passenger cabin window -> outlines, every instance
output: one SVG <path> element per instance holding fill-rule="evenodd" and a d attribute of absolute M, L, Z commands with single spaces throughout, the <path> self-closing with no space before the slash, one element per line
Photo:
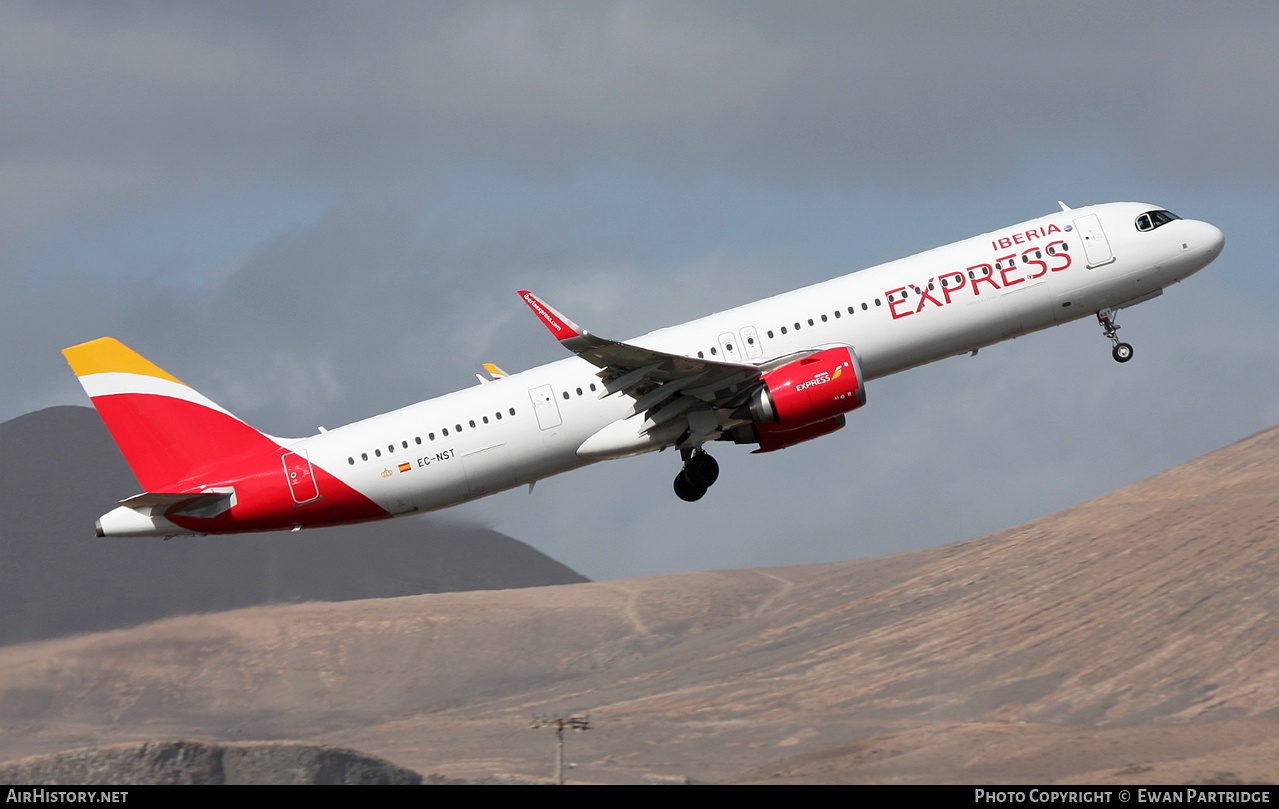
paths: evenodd
<path fill-rule="evenodd" d="M 1179 218 L 1177 215 L 1165 210 L 1155 210 L 1143 214 L 1137 217 L 1135 224 L 1137 230 L 1143 232 L 1153 230 Z"/>

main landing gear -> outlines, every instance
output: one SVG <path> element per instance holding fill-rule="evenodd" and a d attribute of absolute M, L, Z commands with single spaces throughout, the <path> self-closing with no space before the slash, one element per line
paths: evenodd
<path fill-rule="evenodd" d="M 1116 322 L 1117 312 L 1108 308 L 1097 312 L 1097 319 L 1103 330 L 1105 336 L 1111 340 L 1113 345 L 1112 356 L 1118 362 L 1123 363 L 1129 361 L 1133 355 L 1133 347 L 1128 343 L 1120 342 L 1117 336 L 1117 332 L 1120 328 Z"/>
<path fill-rule="evenodd" d="M 694 449 L 681 449 L 684 466 L 674 481 L 674 491 L 681 500 L 692 502 L 701 499 L 709 488 L 718 479 L 719 467 L 715 459 L 700 448 Z"/>

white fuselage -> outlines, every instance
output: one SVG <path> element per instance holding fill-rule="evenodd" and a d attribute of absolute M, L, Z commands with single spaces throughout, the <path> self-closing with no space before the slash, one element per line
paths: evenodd
<path fill-rule="evenodd" d="M 1135 218 L 1157 206 L 1117 203 L 1067 210 L 638 337 L 627 343 L 672 354 L 738 363 L 758 363 L 833 343 L 854 347 L 866 379 L 880 377 L 1040 329 L 1143 300 L 1204 267 L 1221 251 L 1222 232 L 1207 223 L 1180 219 L 1142 233 L 1134 224 Z M 587 440 L 634 414 L 635 399 L 622 393 L 604 395 L 598 368 L 575 356 L 287 444 L 393 514 L 437 509 L 590 464 L 600 459 L 659 449 L 674 442 L 661 430 L 617 451 L 593 451 Z"/>

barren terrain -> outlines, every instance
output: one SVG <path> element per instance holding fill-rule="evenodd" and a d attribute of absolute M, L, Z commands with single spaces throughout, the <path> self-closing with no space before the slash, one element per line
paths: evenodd
<path fill-rule="evenodd" d="M 290 739 L 355 748 L 420 772 L 458 777 L 550 774 L 554 733 L 527 727 L 534 713 L 590 713 L 592 729 L 566 740 L 574 780 L 631 783 L 670 778 L 718 782 L 1273 781 L 1279 774 L 1279 505 L 1279 427 L 1123 489 L 1006 532 L 946 547 L 876 559 L 801 567 L 697 573 L 525 589 L 263 607 L 171 619 L 130 629 L 0 648 L 0 760 L 90 744 L 184 738 L 220 741 Z"/>

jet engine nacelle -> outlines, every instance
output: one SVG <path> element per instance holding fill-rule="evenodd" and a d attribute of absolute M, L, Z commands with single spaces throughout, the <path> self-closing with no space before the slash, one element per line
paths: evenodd
<path fill-rule="evenodd" d="M 832 418 L 810 424 L 791 430 L 783 430 L 773 424 L 753 424 L 755 441 L 759 444 L 759 449 L 753 451 L 752 454 L 764 453 L 782 449 L 831 433 L 845 426 L 847 417 L 841 414 Z"/>
<path fill-rule="evenodd" d="M 821 351 L 799 360 L 794 361 L 763 375 L 763 384 L 756 392 L 750 402 L 751 418 L 760 426 L 769 425 L 772 432 L 793 430 L 829 420 L 864 405 L 866 399 L 859 360 L 850 346 L 840 346 Z M 843 424 L 829 428 L 828 432 Z"/>

